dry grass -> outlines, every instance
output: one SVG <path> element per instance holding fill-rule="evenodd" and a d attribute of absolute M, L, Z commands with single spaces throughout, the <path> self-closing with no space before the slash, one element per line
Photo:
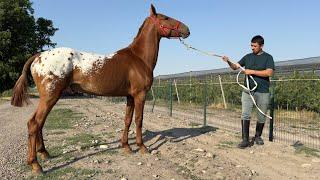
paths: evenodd
<path fill-rule="evenodd" d="M 300 111 L 293 111 L 281 110 L 277 110 L 276 109 L 275 114 L 276 119 L 282 121 L 280 120 L 289 121 L 295 123 L 300 123 L 298 122 L 305 124 L 320 124 L 320 117 L 319 113 L 304 110 Z"/>

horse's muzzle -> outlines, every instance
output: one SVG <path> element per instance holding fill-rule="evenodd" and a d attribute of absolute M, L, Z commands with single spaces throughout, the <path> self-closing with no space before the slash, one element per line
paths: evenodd
<path fill-rule="evenodd" d="M 180 32 L 181 37 L 184 39 L 188 37 L 189 37 L 190 33 L 190 31 L 188 27 L 186 25 Z"/>

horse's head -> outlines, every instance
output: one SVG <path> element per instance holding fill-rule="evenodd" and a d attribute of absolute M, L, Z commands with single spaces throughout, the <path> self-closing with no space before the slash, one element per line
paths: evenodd
<path fill-rule="evenodd" d="M 162 14 L 157 13 L 155 8 L 152 4 L 151 6 L 150 11 L 150 17 L 148 17 L 152 20 L 156 27 L 158 32 L 161 37 L 168 37 L 166 38 L 174 37 L 178 37 L 187 38 L 190 34 L 189 28 L 184 24 L 181 22 L 177 20 Z"/>

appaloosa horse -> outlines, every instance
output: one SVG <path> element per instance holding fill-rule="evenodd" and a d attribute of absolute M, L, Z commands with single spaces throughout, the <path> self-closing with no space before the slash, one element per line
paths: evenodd
<path fill-rule="evenodd" d="M 58 48 L 39 53 L 31 57 L 25 64 L 23 68 L 22 74 L 19 78 L 14 88 L 11 104 L 18 107 L 28 104 L 27 87 L 27 74 L 29 67 L 35 83 L 39 92 L 40 101 L 36 110 L 27 124 L 28 128 L 28 157 L 27 162 L 32 168 L 32 172 L 37 173 L 42 173 L 42 168 L 37 160 L 36 153 L 43 159 L 49 158 L 49 154 L 45 148 L 43 140 L 42 130 L 47 116 L 60 97 L 63 90 L 69 87 L 86 93 L 104 96 L 126 96 L 127 100 L 125 120 L 125 126 L 121 142 L 123 147 L 126 152 L 131 152 L 128 142 L 128 131 L 132 121 L 133 112 L 135 111 L 136 135 L 136 143 L 139 147 L 140 153 L 147 153 L 148 151 L 142 140 L 142 132 L 143 112 L 146 94 L 151 87 L 153 80 L 153 73 L 157 60 L 159 49 L 159 45 L 161 37 L 180 37 L 184 38 L 188 37 L 190 33 L 188 27 L 182 23 L 170 17 L 157 13 L 153 5 L 151 5 L 150 16 L 145 19 L 137 35 L 129 46 L 111 55 L 98 55 L 90 53 L 81 52 L 68 48 Z"/>

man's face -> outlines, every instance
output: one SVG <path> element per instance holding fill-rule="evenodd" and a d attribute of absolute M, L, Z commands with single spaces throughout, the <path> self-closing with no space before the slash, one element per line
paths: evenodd
<path fill-rule="evenodd" d="M 251 48 L 254 54 L 257 54 L 262 51 L 263 45 L 259 45 L 258 43 L 251 43 Z"/>

